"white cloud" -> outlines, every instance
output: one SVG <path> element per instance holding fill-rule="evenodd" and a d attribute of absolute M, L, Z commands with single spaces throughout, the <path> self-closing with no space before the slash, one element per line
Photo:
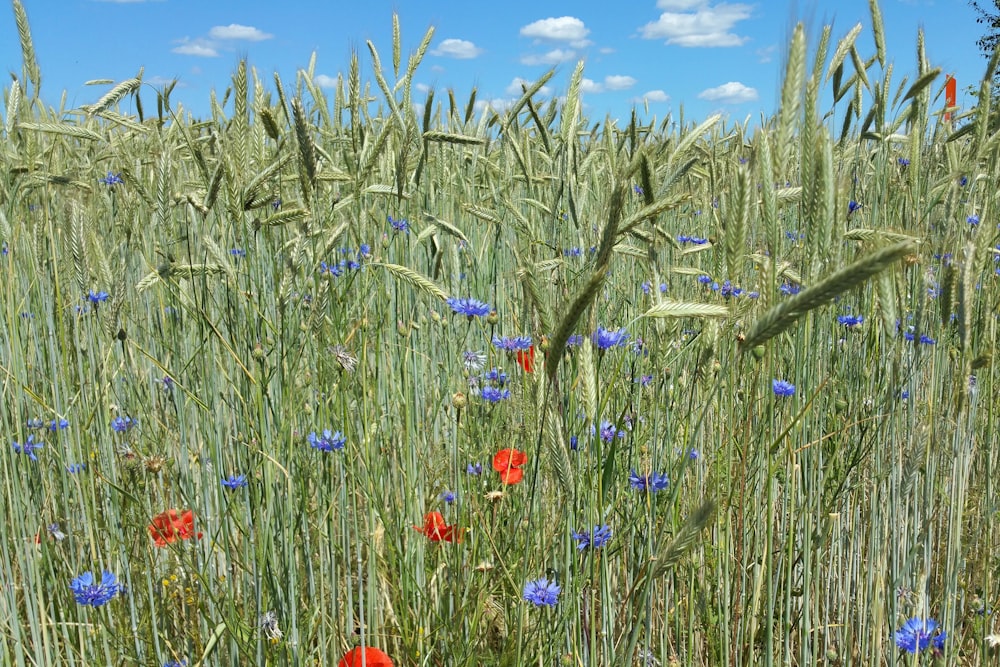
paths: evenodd
<path fill-rule="evenodd" d="M 448 57 L 459 59 L 470 59 L 475 58 L 483 53 L 483 49 L 478 48 L 473 42 L 460 39 L 448 38 L 439 43 L 437 47 L 430 52 L 434 55 Z"/>
<path fill-rule="evenodd" d="M 522 86 L 530 87 L 534 82 L 516 76 L 504 91 L 510 95 L 520 97 L 523 93 Z M 552 92 L 551 86 L 543 85 L 536 94 L 545 97 L 550 97 Z"/>
<path fill-rule="evenodd" d="M 425 93 L 429 92 L 430 88 L 429 84 L 421 83 L 417 83 L 413 86 L 418 92 Z"/>
<path fill-rule="evenodd" d="M 739 82 L 729 82 L 714 88 L 707 89 L 698 94 L 698 98 L 700 99 L 727 104 L 737 104 L 758 100 L 758 92 L 753 88 L 747 86 Z"/>
<path fill-rule="evenodd" d="M 768 63 L 772 62 L 774 55 L 778 51 L 777 45 L 773 44 L 769 46 L 757 49 L 755 52 L 760 63 Z"/>
<path fill-rule="evenodd" d="M 338 84 L 338 78 L 324 74 L 314 75 L 313 82 L 321 88 L 330 89 L 336 88 Z"/>
<path fill-rule="evenodd" d="M 636 101 L 640 102 L 644 101 L 656 103 L 663 103 L 669 101 L 669 96 L 662 90 L 658 89 L 648 91 L 638 98 Z"/>
<path fill-rule="evenodd" d="M 227 26 L 217 26 L 210 28 L 209 35 L 212 39 L 228 40 L 262 41 L 273 38 L 272 34 L 266 33 L 252 26 L 246 26 L 234 23 Z"/>
<path fill-rule="evenodd" d="M 604 82 L 605 87 L 609 90 L 625 90 L 634 86 L 637 81 L 636 79 L 630 76 L 620 75 L 611 75 L 605 77 Z"/>
<path fill-rule="evenodd" d="M 538 65 L 553 65 L 563 63 L 572 60 L 577 56 L 574 50 L 557 48 L 549 51 L 543 54 L 531 54 L 523 56 L 520 61 L 523 64 L 531 66 Z"/>
<path fill-rule="evenodd" d="M 519 32 L 521 36 L 530 37 L 540 40 L 567 42 L 572 46 L 580 48 L 590 43 L 586 38 L 590 31 L 585 26 L 583 21 L 575 17 L 563 16 L 564 17 L 542 19 L 522 27 Z"/>
<path fill-rule="evenodd" d="M 666 5 L 668 9 L 695 9 L 693 12 L 668 11 L 661 14 L 657 21 L 648 23 L 640 28 L 641 37 L 648 39 L 664 39 L 666 43 L 686 47 L 724 47 L 739 46 L 746 42 L 747 38 L 731 32 L 737 23 L 751 17 L 751 6 L 739 3 L 710 5 L 704 2 L 693 2 L 689 0 L 661 0 L 660 5 Z"/>
<path fill-rule="evenodd" d="M 202 57 L 217 57 L 219 54 L 212 43 L 202 39 L 189 40 L 187 37 L 180 40 L 180 44 L 172 49 L 172 53 Z"/>
<path fill-rule="evenodd" d="M 154 86 L 164 86 L 176 81 L 176 78 L 170 78 L 157 75 L 150 77 L 144 78 L 143 82 L 150 84 Z"/>
<path fill-rule="evenodd" d="M 591 93 L 599 93 L 603 92 L 603 85 L 588 78 L 582 78 L 580 85 L 579 91 L 584 94 Z"/>
<path fill-rule="evenodd" d="M 477 100 L 474 104 L 475 113 L 483 113 L 489 110 L 492 110 L 498 113 L 503 113 L 513 104 L 514 100 L 501 98 L 496 98 L 488 100 Z"/>

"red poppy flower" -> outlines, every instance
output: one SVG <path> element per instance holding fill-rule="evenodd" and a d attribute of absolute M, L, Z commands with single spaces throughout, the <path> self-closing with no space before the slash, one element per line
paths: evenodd
<path fill-rule="evenodd" d="M 518 363 L 526 373 L 533 373 L 535 366 L 535 349 L 532 344 L 527 350 L 518 349 L 516 353 L 516 359 Z"/>
<path fill-rule="evenodd" d="M 413 526 L 414 529 L 426 535 L 428 539 L 434 542 L 444 541 L 457 543 L 461 541 L 463 530 L 454 525 L 448 525 L 440 512 L 434 511 L 426 514 L 424 518 L 424 526 Z"/>
<path fill-rule="evenodd" d="M 525 453 L 513 448 L 509 448 L 498 451 L 493 460 L 493 467 L 500 475 L 502 483 L 509 485 L 518 484 L 523 478 L 523 471 L 519 468 L 527 463 L 527 457 Z"/>
<path fill-rule="evenodd" d="M 192 509 L 181 512 L 175 509 L 170 509 L 152 518 L 152 523 L 148 526 L 148 530 L 154 541 L 155 546 L 162 547 L 179 539 L 184 540 L 194 538 L 200 539 L 203 533 L 194 531 L 194 517 Z"/>
<path fill-rule="evenodd" d="M 372 647 L 355 647 L 346 653 L 340 661 L 337 667 L 361 667 L 364 665 L 368 667 L 394 667 L 392 661 L 388 655 L 379 649 Z"/>

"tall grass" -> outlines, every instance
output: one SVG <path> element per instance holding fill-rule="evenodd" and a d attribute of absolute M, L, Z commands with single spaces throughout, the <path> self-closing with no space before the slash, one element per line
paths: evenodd
<path fill-rule="evenodd" d="M 996 597 L 996 408 L 998 137 L 989 133 L 991 62 L 977 107 L 952 123 L 941 121 L 938 73 L 927 64 L 920 35 L 915 75 L 896 82 L 874 1 L 875 57 L 857 52 L 858 28 L 811 49 L 801 28 L 791 38 L 779 112 L 755 128 L 714 117 L 701 122 L 589 120 L 582 113 L 578 67 L 563 101 L 541 99 L 539 80 L 509 109 L 475 113 L 475 100 L 432 92 L 416 109 L 411 85 L 432 33 L 404 63 L 395 23 L 391 74 L 368 43 L 376 85 L 362 83 L 358 54 L 330 98 L 312 83 L 311 68 L 270 86 L 244 61 L 206 119 L 197 119 L 137 74 L 83 109 L 47 108 L 24 9 L 14 0 L 24 71 L 5 89 L 0 180 L 0 369 L 3 509 L 0 517 L 0 657 L 4 664 L 335 664 L 353 644 L 380 646 L 400 665 L 808 664 L 877 665 L 923 659 L 898 650 L 894 634 L 908 618 L 934 618 L 946 632 L 943 661 L 986 665 Z M 116 573 L 124 589 L 103 607 L 78 605 L 69 583 L 84 571 Z M 194 510 L 194 535 L 157 548 L 148 525 L 166 509 Z M 490 462 L 506 447 L 527 453 L 523 482 L 504 486 Z M 556 605 L 537 607 L 523 597 L 524 584 L 544 577 L 561 588 Z M 532 336 L 535 367 L 492 345 L 493 337 Z M 461 542 L 433 541 L 421 529 L 434 510 L 461 533 Z M 482 396 L 489 368 L 502 369 L 511 396 L 493 405 Z M 480 299 L 494 311 L 484 318 L 453 314 L 449 297 Z M 601 548 L 578 549 L 575 536 L 607 524 L 613 535 Z M 309 445 L 327 429 L 344 434 L 345 448 L 326 452 Z M 629 334 L 623 345 L 604 348 L 593 334 L 600 328 Z M 45 442 L 34 461 L 23 451 L 29 437 Z M 777 396 L 772 380 L 792 382 L 794 396 Z M 481 370 L 462 361 L 477 350 L 486 357 Z M 229 490 L 221 480 L 245 474 L 247 485 Z M 665 475 L 665 489 L 635 489 Z"/>

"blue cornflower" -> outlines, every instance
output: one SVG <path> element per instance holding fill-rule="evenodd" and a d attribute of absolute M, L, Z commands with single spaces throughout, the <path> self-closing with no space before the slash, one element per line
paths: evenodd
<path fill-rule="evenodd" d="M 248 486 L 247 475 L 241 474 L 239 475 L 231 475 L 226 478 L 222 478 L 221 483 L 223 486 L 230 490 L 234 490 Z"/>
<path fill-rule="evenodd" d="M 595 526 L 593 530 L 588 532 L 573 532 L 572 535 L 577 542 L 577 550 L 582 551 L 588 548 L 597 549 L 605 545 L 612 538 L 612 530 L 607 524 L 603 526 Z"/>
<path fill-rule="evenodd" d="M 340 277 L 343 273 L 343 269 L 341 265 L 337 264 L 328 264 L 324 261 L 320 261 L 320 265 L 319 272 L 321 276 L 327 274 L 334 277 Z"/>
<path fill-rule="evenodd" d="M 968 177 L 963 175 L 964 176 L 961 176 L 959 180 L 959 184 L 961 187 L 965 187 L 968 183 Z"/>
<path fill-rule="evenodd" d="M 555 606 L 558 601 L 558 597 L 561 591 L 560 586 L 554 581 L 550 581 L 545 578 L 540 578 L 526 583 L 523 590 L 523 597 L 526 601 L 530 602 L 539 607 L 544 606 Z"/>
<path fill-rule="evenodd" d="M 849 214 L 853 213 L 857 210 L 863 206 L 861 204 L 851 199 L 848 204 L 848 210 Z"/>
<path fill-rule="evenodd" d="M 306 437 L 311 447 L 326 452 L 343 449 L 346 443 L 346 439 L 340 431 L 332 432 L 328 429 L 324 429 L 321 436 L 317 436 L 316 432 L 312 432 Z"/>
<path fill-rule="evenodd" d="M 510 398 L 510 391 L 507 389 L 503 389 L 489 385 L 481 388 L 481 397 L 485 400 L 491 403 L 496 403 Z"/>
<path fill-rule="evenodd" d="M 502 337 L 494 336 L 491 343 L 498 349 L 507 351 L 526 350 L 530 348 L 532 344 L 532 340 L 530 336 Z"/>
<path fill-rule="evenodd" d="M 570 438 L 570 448 L 573 452 L 578 450 L 578 436 L 573 434 Z"/>
<path fill-rule="evenodd" d="M 163 667 L 187 667 L 189 662 L 185 659 L 182 660 L 176 661 L 170 660 L 164 663 Z"/>
<path fill-rule="evenodd" d="M 94 575 L 89 571 L 82 574 L 71 581 L 70 587 L 78 604 L 87 606 L 100 607 L 110 601 L 115 595 L 121 591 L 121 587 L 113 573 L 104 570 L 100 584 L 94 583 Z"/>
<path fill-rule="evenodd" d="M 898 158 L 897 159 L 897 164 L 902 167 L 906 167 L 910 165 L 910 160 L 906 158 L 900 157 Z"/>
<path fill-rule="evenodd" d="M 234 257 L 238 259 L 244 258 L 246 257 L 246 253 L 245 249 L 239 248 L 232 248 L 229 253 Z"/>
<path fill-rule="evenodd" d="M 655 493 L 664 490 L 668 487 L 669 483 L 668 476 L 664 473 L 658 473 L 654 472 L 643 476 L 639 475 L 634 469 L 630 471 L 629 480 L 631 487 L 641 492 L 651 492 Z"/>
<path fill-rule="evenodd" d="M 797 294 L 801 291 L 801 286 L 796 284 L 786 282 L 779 286 L 779 291 L 783 294 L 791 296 Z"/>
<path fill-rule="evenodd" d="M 26 423 L 29 429 L 41 429 L 45 428 L 45 422 L 40 418 L 29 418 Z"/>
<path fill-rule="evenodd" d="M 50 421 L 49 426 L 49 431 L 65 430 L 69 425 L 69 421 L 61 417 L 58 421 L 54 419 Z"/>
<path fill-rule="evenodd" d="M 910 397 L 910 392 L 906 389 L 902 389 L 899 394 L 899 398 L 902 400 L 906 400 Z"/>
<path fill-rule="evenodd" d="M 282 205 L 282 200 L 279 198 L 275 198 L 271 203 L 272 210 L 276 211 L 280 209 Z"/>
<path fill-rule="evenodd" d="M 506 383 L 508 378 L 507 374 L 498 368 L 494 367 L 488 372 L 483 375 L 483 379 L 494 383 L 498 386 L 503 387 Z"/>
<path fill-rule="evenodd" d="M 71 474 L 77 474 L 85 471 L 86 467 L 86 463 L 73 463 L 66 466 L 66 470 Z"/>
<path fill-rule="evenodd" d="M 690 242 L 695 245 L 704 245 L 708 243 L 710 239 L 702 237 L 690 237 Z"/>
<path fill-rule="evenodd" d="M 644 387 L 648 386 L 652 383 L 654 375 L 650 374 L 645 374 L 647 375 L 642 375 L 638 378 L 636 380 L 640 385 Z"/>
<path fill-rule="evenodd" d="M 110 171 L 108 171 L 107 176 L 99 179 L 98 178 L 99 182 L 109 187 L 125 183 L 124 182 L 120 173 L 113 173 Z"/>
<path fill-rule="evenodd" d="M 440 494 L 439 498 L 447 504 L 451 504 L 455 502 L 456 498 L 456 494 L 452 491 L 446 490 Z"/>
<path fill-rule="evenodd" d="M 482 474 L 483 467 L 482 464 L 477 462 L 478 463 L 468 463 L 466 471 L 468 475 L 478 476 Z"/>
<path fill-rule="evenodd" d="M 980 222 L 980 218 L 978 215 L 974 214 L 967 217 L 967 223 L 972 226 L 977 226 Z"/>
<path fill-rule="evenodd" d="M 772 382 L 772 388 L 775 395 L 779 397 L 789 397 L 795 395 L 795 386 L 789 382 L 782 380 L 774 379 Z"/>
<path fill-rule="evenodd" d="M 567 257 L 578 257 L 582 256 L 583 252 L 581 248 L 576 247 L 569 248 L 563 249 L 563 255 Z"/>
<path fill-rule="evenodd" d="M 472 372 L 478 371 L 482 369 L 486 360 L 486 355 L 479 351 L 466 350 L 462 355 L 463 366 L 469 371 Z"/>
<path fill-rule="evenodd" d="M 700 453 L 698 449 L 694 448 L 693 448 L 689 450 L 688 455 L 691 460 L 696 460 L 700 458 Z"/>
<path fill-rule="evenodd" d="M 625 345 L 630 335 L 624 329 L 616 330 L 608 330 L 599 326 L 597 330 L 592 335 L 592 342 L 596 345 L 599 350 L 605 350 L 614 347 L 621 347 Z"/>
<path fill-rule="evenodd" d="M 848 328 L 856 328 L 862 326 L 864 318 L 863 316 L 846 315 L 842 315 L 837 318 L 838 323 Z"/>
<path fill-rule="evenodd" d="M 98 304 L 102 302 L 107 301 L 109 297 L 108 293 L 104 291 L 99 291 L 89 290 L 87 295 L 87 299 L 94 304 Z"/>
<path fill-rule="evenodd" d="M 51 537 L 57 541 L 60 541 L 66 538 L 66 534 L 62 531 L 58 523 L 54 523 L 47 526 L 47 531 Z"/>
<path fill-rule="evenodd" d="M 927 345 L 933 345 L 936 343 L 935 339 L 930 337 L 925 334 L 922 334 L 919 339 L 919 343 Z"/>
<path fill-rule="evenodd" d="M 410 228 L 407 220 L 403 219 L 396 220 L 390 215 L 388 217 L 388 221 L 394 231 L 409 234 Z"/>
<path fill-rule="evenodd" d="M 722 285 L 720 289 L 720 293 L 722 296 L 727 298 L 732 297 L 739 297 L 744 291 L 740 288 L 732 286 L 730 280 L 725 280 Z"/>
<path fill-rule="evenodd" d="M 475 317 L 484 317 L 490 314 L 491 309 L 490 305 L 472 298 L 460 298 L 452 297 L 447 300 L 447 304 L 451 307 L 454 313 L 467 316 L 470 320 Z"/>
<path fill-rule="evenodd" d="M 697 281 L 702 284 L 711 284 L 712 280 L 711 276 L 703 274 L 697 277 Z"/>
<path fill-rule="evenodd" d="M 129 416 L 118 416 L 111 420 L 111 427 L 114 432 L 123 433 L 134 427 L 137 422 Z"/>
<path fill-rule="evenodd" d="M 371 249 L 370 245 L 366 243 L 362 243 L 359 247 L 359 256 L 363 258 L 369 257 L 371 254 Z"/>
<path fill-rule="evenodd" d="M 609 421 L 602 421 L 600 425 L 600 439 L 606 443 L 611 442 L 615 437 L 624 438 L 626 434 L 625 431 L 619 431 L 614 424 Z"/>
<path fill-rule="evenodd" d="M 42 442 L 35 440 L 34 434 L 29 434 L 28 438 L 23 444 L 15 441 L 13 444 L 13 448 L 16 453 L 26 455 L 32 461 L 36 463 L 38 459 L 35 453 L 36 450 L 44 446 Z"/>
<path fill-rule="evenodd" d="M 566 344 L 566 348 L 578 347 L 582 344 L 583 340 L 582 334 L 573 334 L 568 337 Z"/>
<path fill-rule="evenodd" d="M 0 248 L 0 253 L 4 256 L 10 255 L 9 254 L 9 246 L 8 244 L 5 240 L 2 245 L 2 248 Z"/>
<path fill-rule="evenodd" d="M 640 287 L 644 294 L 648 295 L 650 293 L 651 287 L 651 283 L 648 281 L 644 281 L 641 285 Z"/>
<path fill-rule="evenodd" d="M 643 189 L 640 185 L 636 184 L 637 185 L 633 185 L 633 190 L 636 195 L 641 195 L 645 194 Z"/>
<path fill-rule="evenodd" d="M 907 652 L 915 654 L 925 650 L 933 644 L 935 649 L 942 650 L 947 634 L 940 627 L 937 621 L 933 619 L 922 619 L 914 617 L 906 621 L 903 625 L 895 634 L 896 645 Z"/>

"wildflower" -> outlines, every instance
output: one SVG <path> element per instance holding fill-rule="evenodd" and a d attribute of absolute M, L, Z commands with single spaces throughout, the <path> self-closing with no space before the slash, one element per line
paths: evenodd
<path fill-rule="evenodd" d="M 99 291 L 89 290 L 87 296 L 88 300 L 95 305 L 108 300 L 109 294 L 105 291 Z"/>
<path fill-rule="evenodd" d="M 45 422 L 40 418 L 29 418 L 26 423 L 28 429 L 41 429 L 45 428 Z"/>
<path fill-rule="evenodd" d="M 395 220 L 392 216 L 388 216 L 388 221 L 394 231 L 398 233 L 401 232 L 409 235 L 410 228 L 407 220 L 403 219 Z"/>
<path fill-rule="evenodd" d="M 478 463 L 468 463 L 466 471 L 468 475 L 478 476 L 482 474 L 482 464 L 477 462 Z"/>
<path fill-rule="evenodd" d="M 509 399 L 510 395 L 509 389 L 503 389 L 492 386 L 486 386 L 481 389 L 480 395 L 483 399 L 491 403 L 497 403 L 503 400 Z"/>
<path fill-rule="evenodd" d="M 895 634 L 895 640 L 898 647 L 910 653 L 916 654 L 927 649 L 932 644 L 936 650 L 942 650 L 947 634 L 939 628 L 939 624 L 933 619 L 922 619 L 914 617 L 906 621 L 903 625 Z"/>
<path fill-rule="evenodd" d="M 615 437 L 624 438 L 626 434 L 624 431 L 619 431 L 614 424 L 609 421 L 602 421 L 600 425 L 600 437 L 603 442 L 610 443 Z"/>
<path fill-rule="evenodd" d="M 801 286 L 796 284 L 786 282 L 779 286 L 779 292 L 789 296 L 797 294 L 801 291 Z"/>
<path fill-rule="evenodd" d="M 523 470 L 520 468 L 527 463 L 527 457 L 525 453 L 513 448 L 508 448 L 499 451 L 494 457 L 492 464 L 494 469 L 499 473 L 502 483 L 506 485 L 511 485 L 519 483 L 523 478 Z"/>
<path fill-rule="evenodd" d="M 743 292 L 742 288 L 733 287 L 729 280 L 725 280 L 720 289 L 720 293 L 722 296 L 727 298 L 732 297 L 739 297 Z"/>
<path fill-rule="evenodd" d="M 237 248 L 231 248 L 230 253 L 234 258 L 239 259 L 246 257 L 246 253 L 245 249 Z"/>
<path fill-rule="evenodd" d="M 115 173 L 108 171 L 106 176 L 98 179 L 100 183 L 110 187 L 124 183 L 120 173 Z"/>
<path fill-rule="evenodd" d="M 353 648 L 344 655 L 338 664 L 338 667 L 362 667 L 363 665 L 367 667 L 393 667 L 393 663 L 388 655 L 379 649 L 372 647 L 365 647 L 359 646 Z"/>
<path fill-rule="evenodd" d="M 472 298 L 460 298 L 452 297 L 447 300 L 447 304 L 451 307 L 454 313 L 467 316 L 470 320 L 475 317 L 485 317 L 491 313 L 491 307 L 485 303 Z"/>
<path fill-rule="evenodd" d="M 692 460 L 696 460 L 700 458 L 700 454 L 699 450 L 695 448 L 691 448 L 688 453 L 688 457 Z"/>
<path fill-rule="evenodd" d="M 484 379 L 495 384 L 500 387 L 502 387 L 506 384 L 508 376 L 500 369 L 495 367 L 483 375 Z"/>
<path fill-rule="evenodd" d="M 532 346 L 532 340 L 530 336 L 503 337 L 493 336 L 492 343 L 498 350 L 513 351 L 526 350 Z"/>
<path fill-rule="evenodd" d="M 837 317 L 838 323 L 848 328 L 857 328 L 863 325 L 864 316 L 842 315 Z"/>
<path fill-rule="evenodd" d="M 599 350 L 605 350 L 614 347 L 620 347 L 625 345 L 630 335 L 623 329 L 615 331 L 605 329 L 599 326 L 597 330 L 592 335 L 592 342 L 597 346 Z"/>
<path fill-rule="evenodd" d="M 283 636 L 283 632 L 279 629 L 277 616 L 274 611 L 270 610 L 259 616 L 258 625 L 264 633 L 265 637 L 273 643 L 279 642 Z"/>
<path fill-rule="evenodd" d="M 795 386 L 787 381 L 775 379 L 772 382 L 772 388 L 775 395 L 779 397 L 789 397 L 795 395 Z"/>
<path fill-rule="evenodd" d="M 922 334 L 919 339 L 919 343 L 927 345 L 933 345 L 936 343 L 935 339 L 930 337 L 925 334 Z"/>
<path fill-rule="evenodd" d="M 523 598 L 538 607 L 547 606 L 556 606 L 561 589 L 555 581 L 550 581 L 545 578 L 540 578 L 526 583 L 523 590 Z"/>
<path fill-rule="evenodd" d="M 650 293 L 651 287 L 651 283 L 648 281 L 644 281 L 641 285 L 640 287 L 644 294 L 648 295 Z"/>
<path fill-rule="evenodd" d="M 849 215 L 853 213 L 857 210 L 863 206 L 861 204 L 851 199 L 848 204 L 848 211 Z"/>
<path fill-rule="evenodd" d="M 47 531 L 51 537 L 57 541 L 60 541 L 66 538 L 66 534 L 62 532 L 58 523 L 54 523 L 47 526 Z"/>
<path fill-rule="evenodd" d="M 592 531 L 576 532 L 571 533 L 573 537 L 577 542 L 577 547 L 578 551 L 582 551 L 588 548 L 597 549 L 605 545 L 612 538 L 612 530 L 607 524 L 603 526 L 595 526 Z"/>
<path fill-rule="evenodd" d="M 906 158 L 900 157 L 898 158 L 897 159 L 897 164 L 901 167 L 905 167 L 909 166 L 910 162 L 910 160 Z"/>
<path fill-rule="evenodd" d="M 128 416 L 118 416 L 111 420 L 111 426 L 112 430 L 119 433 L 123 433 L 129 430 L 135 426 L 136 422 L 135 420 Z"/>
<path fill-rule="evenodd" d="M 636 184 L 634 185 L 633 186 L 633 192 L 637 195 L 641 195 L 645 194 L 643 189 L 640 185 Z"/>
<path fill-rule="evenodd" d="M 185 659 L 177 661 L 169 660 L 165 663 L 163 667 L 187 667 L 189 662 Z"/>
<path fill-rule="evenodd" d="M 563 250 L 563 255 L 569 257 L 578 257 L 582 256 L 582 249 L 578 247 L 568 248 Z"/>
<path fill-rule="evenodd" d="M 15 441 L 13 444 L 13 448 L 15 453 L 27 455 L 32 462 L 37 462 L 38 460 L 35 450 L 44 446 L 41 441 L 35 441 L 34 434 L 29 434 L 28 438 L 23 444 Z"/>
<path fill-rule="evenodd" d="M 161 548 L 179 539 L 184 540 L 195 538 L 200 539 L 203 533 L 194 531 L 194 516 L 193 511 L 189 509 L 181 512 L 175 509 L 170 509 L 152 518 L 151 523 L 147 529 L 154 541 L 155 546 Z"/>
<path fill-rule="evenodd" d="M 326 452 L 343 449 L 346 443 L 346 439 L 340 431 L 332 432 L 328 429 L 324 429 L 321 436 L 317 436 L 316 432 L 312 432 L 306 437 L 311 447 Z"/>
<path fill-rule="evenodd" d="M 583 336 L 580 334 L 573 334 L 568 337 L 566 344 L 566 348 L 569 349 L 573 347 L 577 347 L 581 345 L 583 341 Z"/>
<path fill-rule="evenodd" d="M 967 217 L 967 223 L 972 226 L 977 226 L 980 222 L 980 216 L 974 214 Z"/>
<path fill-rule="evenodd" d="M 440 499 L 447 504 L 453 504 L 456 499 L 456 494 L 450 490 L 446 490 L 439 495 Z"/>
<path fill-rule="evenodd" d="M 241 474 L 239 475 L 231 475 L 226 478 L 222 478 L 221 483 L 223 486 L 230 490 L 234 490 L 248 486 L 246 475 Z"/>
<path fill-rule="evenodd" d="M 702 274 L 697 277 L 697 281 L 702 284 L 708 284 L 712 282 L 712 278 L 708 275 Z"/>
<path fill-rule="evenodd" d="M 276 211 L 280 209 L 282 205 L 282 200 L 279 198 L 275 198 L 271 203 L 272 210 Z"/>
<path fill-rule="evenodd" d="M 664 473 L 650 473 L 641 477 L 634 469 L 630 471 L 629 481 L 631 486 L 638 491 L 643 492 L 651 492 L 655 493 L 664 490 L 668 487 L 669 483 L 668 476 Z"/>
<path fill-rule="evenodd" d="M 77 474 L 84 471 L 86 468 L 86 463 L 73 463 L 66 466 L 66 470 L 71 474 Z"/>
<path fill-rule="evenodd" d="M 88 571 L 71 580 L 70 587 L 78 604 L 86 606 L 100 607 L 110 601 L 115 595 L 121 591 L 121 587 L 113 573 L 104 570 L 100 584 L 95 584 L 93 572 Z"/>
<path fill-rule="evenodd" d="M 535 349 L 533 345 L 524 350 L 517 350 L 515 356 L 517 362 L 526 373 L 533 373 L 535 366 Z"/>
<path fill-rule="evenodd" d="M 320 265 L 319 272 L 321 276 L 325 274 L 335 278 L 343 275 L 343 270 L 338 264 L 328 264 L 324 261 L 320 261 Z"/>
<path fill-rule="evenodd" d="M 422 533 L 432 542 L 439 542 L 441 541 L 457 543 L 461 541 L 463 530 L 454 525 L 448 525 L 441 513 L 436 511 L 427 513 L 424 518 L 424 526 L 413 526 L 414 529 Z"/>
<path fill-rule="evenodd" d="M 570 448 L 573 452 L 578 450 L 578 436 L 572 435 L 570 438 Z"/>
<path fill-rule="evenodd" d="M 462 353 L 462 359 L 463 365 L 468 372 L 475 372 L 481 370 L 486 362 L 486 355 L 480 351 L 474 351 L 468 350 Z"/>

